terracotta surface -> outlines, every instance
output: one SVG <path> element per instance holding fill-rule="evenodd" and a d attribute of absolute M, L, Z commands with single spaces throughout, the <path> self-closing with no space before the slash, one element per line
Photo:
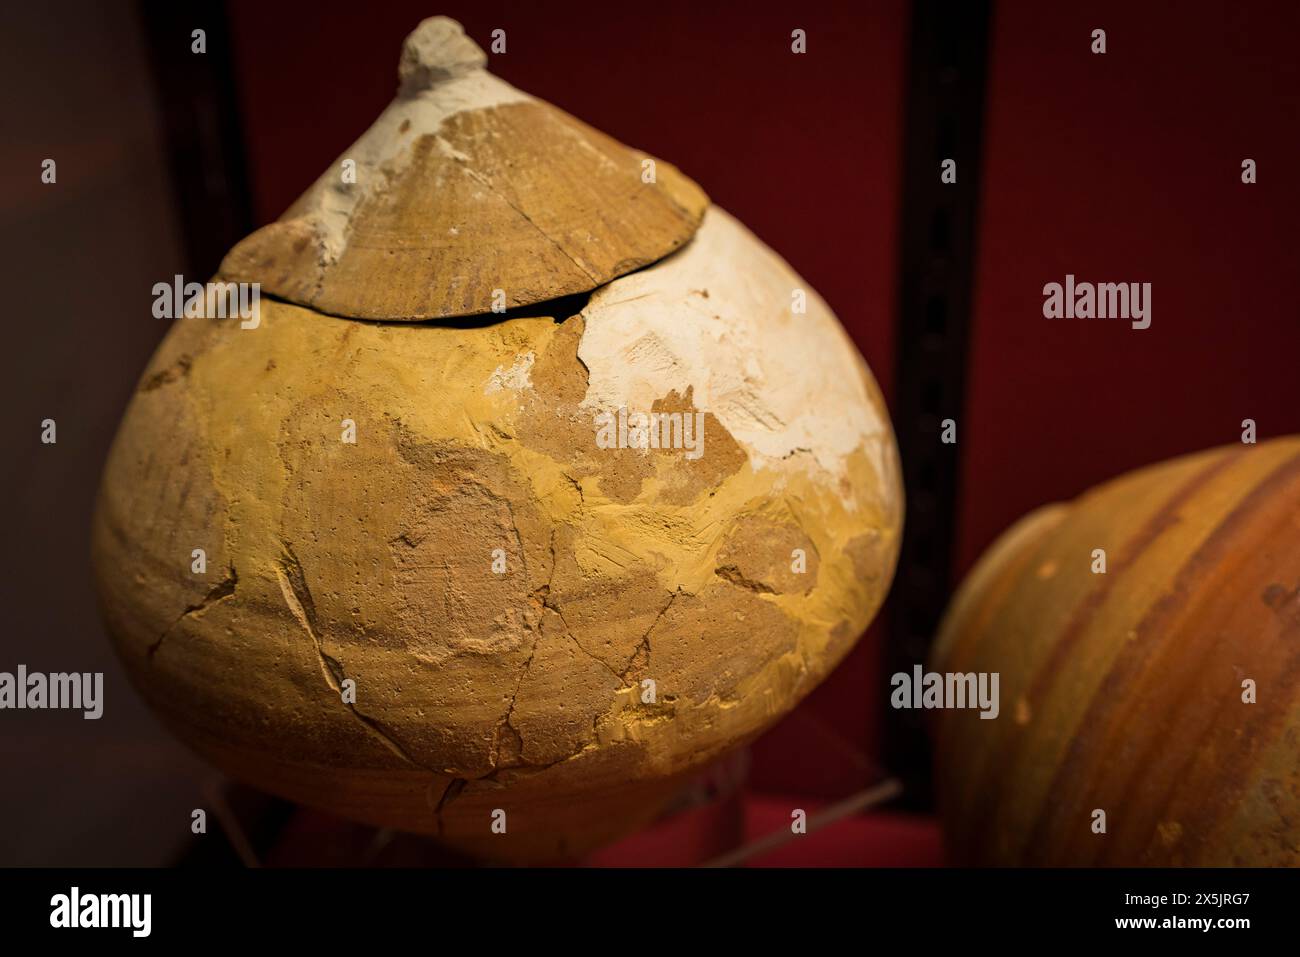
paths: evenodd
<path fill-rule="evenodd" d="M 937 776 L 949 850 L 957 863 L 1077 865 L 1298 865 L 1300 853 L 1300 437 L 1229 446 L 1146 468 L 1104 484 L 1073 503 L 1035 511 L 1007 532 L 976 565 L 948 612 L 930 664 L 938 672 L 1000 672 L 1001 716 L 984 721 L 972 710 L 936 711 Z M 1106 550 L 1107 573 L 1093 574 L 1093 549 Z M 1257 704 L 1243 703 L 1243 680 L 1255 681 Z M 1092 831 L 1095 809 L 1106 811 L 1106 833 Z"/>

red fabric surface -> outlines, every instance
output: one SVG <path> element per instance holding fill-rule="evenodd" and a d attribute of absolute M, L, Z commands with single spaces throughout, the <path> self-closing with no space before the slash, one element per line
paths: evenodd
<path fill-rule="evenodd" d="M 591 856 L 586 863 L 593 866 L 690 866 L 710 861 L 730 851 L 774 834 L 789 835 L 793 809 L 803 809 L 811 821 L 829 802 L 810 799 L 805 795 L 787 797 L 749 792 L 736 801 L 708 805 L 673 816 Z M 944 863 L 939 827 L 933 818 L 877 810 L 848 817 L 802 835 L 792 835 L 780 846 L 747 860 L 743 866 L 774 867 L 840 866 L 851 867 L 932 867 Z"/>
<path fill-rule="evenodd" d="M 845 867 L 936 867 L 944 863 L 940 832 L 936 821 L 929 817 L 896 813 L 885 810 L 851 816 L 805 835 L 794 837 L 779 848 L 750 861 L 751 866 L 786 867 L 822 866 Z M 812 817 L 825 804 L 794 797 L 783 799 L 765 796 L 756 796 L 745 803 L 747 839 L 789 829 L 792 808 L 803 808 Z"/>

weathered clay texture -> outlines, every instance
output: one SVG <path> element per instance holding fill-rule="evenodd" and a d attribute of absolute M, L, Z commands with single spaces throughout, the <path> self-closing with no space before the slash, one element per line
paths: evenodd
<path fill-rule="evenodd" d="M 588 299 L 538 307 L 539 315 L 443 323 L 372 323 L 333 317 L 299 305 L 263 299 L 259 328 L 203 318 L 178 321 L 145 371 L 109 457 L 94 529 L 96 566 L 107 622 L 134 680 L 171 727 L 228 772 L 277 793 L 365 821 L 434 834 L 476 853 L 520 861 L 572 855 L 650 819 L 688 774 L 767 727 L 794 705 L 841 660 L 878 609 L 892 576 L 902 516 L 898 460 L 885 408 L 871 375 L 828 308 L 784 262 L 721 209 L 709 208 L 686 247 L 641 271 L 600 286 Z M 397 257 L 329 267 L 340 310 L 404 285 L 436 296 L 458 280 L 508 288 L 485 223 L 499 206 L 490 190 L 455 210 L 460 234 L 439 278 Z M 594 418 L 617 409 L 705 414 L 703 455 L 689 460 L 682 449 L 599 448 Z M 611 262 L 618 235 L 644 236 L 643 226 L 603 200 L 586 257 Z M 545 167 L 556 152 L 584 153 L 560 132 L 540 126 L 508 134 L 528 143 L 518 162 Z M 445 213 L 435 193 L 393 207 L 413 231 Z M 638 205 L 653 209 L 664 189 L 641 184 L 639 167 L 609 170 Z M 473 55 L 455 43 L 446 74 L 481 75 Z M 536 284 L 538 299 L 595 283 Z M 190 551 L 207 549 L 208 575 L 190 574 Z M 356 237 L 361 206 L 347 212 L 337 234 Z M 690 236 L 684 235 L 636 251 L 653 259 Z M 559 216 L 581 220 L 592 213 L 584 198 Z M 493 809 L 507 812 L 507 834 L 491 833 Z M 808 290 L 806 314 L 791 311 L 793 291 Z M 345 418 L 356 422 L 356 444 L 340 441 Z M 558 209 L 566 200 L 541 193 L 537 208 Z M 355 681 L 355 705 L 339 691 Z"/>

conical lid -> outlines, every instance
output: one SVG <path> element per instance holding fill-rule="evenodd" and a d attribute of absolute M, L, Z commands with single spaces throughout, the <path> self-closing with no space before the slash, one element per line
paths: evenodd
<path fill-rule="evenodd" d="M 659 259 L 686 243 L 697 229 L 709 200 L 698 186 L 670 165 L 634 151 L 550 105 L 520 91 L 485 71 L 486 55 L 452 19 L 437 17 L 423 21 L 403 45 L 398 96 L 368 131 L 278 220 L 242 240 L 226 257 L 219 272 L 225 280 L 262 283 L 262 291 L 331 314 L 368 319 L 419 320 L 485 313 L 584 292 Z"/>

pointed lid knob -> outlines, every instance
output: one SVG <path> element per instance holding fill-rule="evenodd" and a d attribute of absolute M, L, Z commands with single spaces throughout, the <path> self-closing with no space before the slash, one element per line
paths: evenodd
<path fill-rule="evenodd" d="M 546 103 L 529 96 L 487 72 L 485 54 L 452 19 L 437 17 L 426 20 L 405 40 L 400 60 L 398 96 L 370 127 L 277 221 L 253 233 L 230 250 L 220 269 L 222 279 L 262 283 L 262 291 L 333 315 L 380 320 L 424 320 L 486 313 L 588 291 L 661 258 L 690 240 L 709 201 L 699 187 L 670 165 L 629 148 Z"/>

